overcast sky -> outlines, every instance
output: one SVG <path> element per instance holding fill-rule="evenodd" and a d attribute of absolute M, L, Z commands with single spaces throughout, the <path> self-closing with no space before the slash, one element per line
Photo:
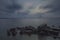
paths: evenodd
<path fill-rule="evenodd" d="M 60 0 L 0 0 L 0 18 L 18 18 L 27 17 L 31 17 L 34 18 L 32 17 L 36 18 L 34 17 L 41 18 L 59 18 L 60 16 Z"/>

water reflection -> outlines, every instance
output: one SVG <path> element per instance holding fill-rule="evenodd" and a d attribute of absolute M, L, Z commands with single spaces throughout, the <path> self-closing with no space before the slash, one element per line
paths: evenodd
<path fill-rule="evenodd" d="M 5 40 L 60 40 L 60 39 L 56 38 L 58 39 L 54 39 L 53 37 L 49 36 L 45 36 L 35 35 L 31 35 L 30 37 L 27 35 L 19 35 L 21 36 L 17 35 L 16 37 L 9 37 Z"/>
<path fill-rule="evenodd" d="M 55 40 L 53 37 L 49 36 L 42 36 L 38 35 L 38 40 Z"/>

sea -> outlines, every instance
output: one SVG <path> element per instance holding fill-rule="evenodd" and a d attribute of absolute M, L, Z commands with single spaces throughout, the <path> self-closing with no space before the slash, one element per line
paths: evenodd
<path fill-rule="evenodd" d="M 31 25 L 32 26 L 36 28 L 40 25 L 42 24 L 55 25 L 58 27 L 59 25 L 60 27 L 60 19 L 58 18 L 51 19 L 47 19 L 43 18 L 45 19 L 41 18 L 22 18 L 24 19 L 16 18 L 5 18 L 7 19 L 4 18 L 2 19 L 0 19 L 0 40 L 60 40 L 60 39 L 56 38 L 58 39 L 54 39 L 53 37 L 47 36 L 41 37 L 43 36 L 33 34 L 30 36 L 26 35 L 22 35 L 16 34 L 18 35 L 14 37 L 10 36 L 12 37 L 8 37 L 6 32 L 7 30 L 8 29 L 16 27 L 23 27 Z"/>

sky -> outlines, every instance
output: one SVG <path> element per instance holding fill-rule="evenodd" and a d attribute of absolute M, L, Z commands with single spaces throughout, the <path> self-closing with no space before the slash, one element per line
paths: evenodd
<path fill-rule="evenodd" d="M 0 0 L 0 18 L 60 18 L 60 0 Z"/>

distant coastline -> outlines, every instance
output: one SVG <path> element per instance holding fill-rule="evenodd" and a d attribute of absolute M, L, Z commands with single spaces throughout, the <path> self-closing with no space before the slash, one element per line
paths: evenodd
<path fill-rule="evenodd" d="M 1 19 L 60 19 L 60 17 L 56 18 L 37 18 L 31 17 L 33 18 L 28 17 L 26 18 L 0 18 Z"/>

